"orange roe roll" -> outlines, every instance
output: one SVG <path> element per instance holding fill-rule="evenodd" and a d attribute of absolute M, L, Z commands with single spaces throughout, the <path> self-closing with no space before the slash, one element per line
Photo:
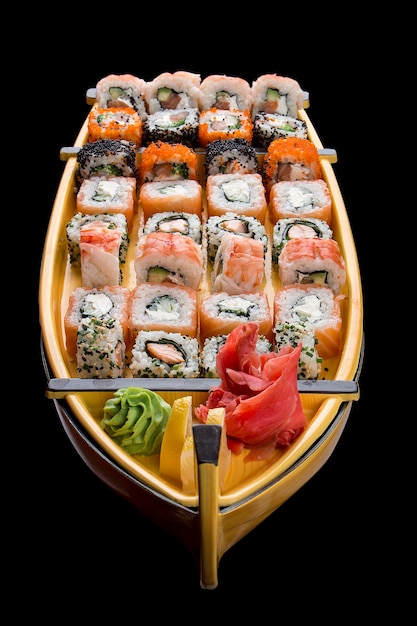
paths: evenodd
<path fill-rule="evenodd" d="M 136 146 L 140 146 L 142 142 L 143 128 L 142 120 L 139 114 L 132 107 L 115 107 L 103 108 L 95 106 L 91 109 L 88 118 L 88 123 L 89 141 L 95 141 L 104 139 L 119 140 L 125 140 L 133 142 Z"/>
<path fill-rule="evenodd" d="M 240 110 L 236 109 L 224 110 L 213 107 L 200 113 L 198 132 L 198 141 L 200 146 L 204 148 L 211 142 L 215 140 L 221 140 L 237 138 L 245 139 L 250 143 L 252 142 L 253 132 L 253 124 L 249 110 Z"/>
<path fill-rule="evenodd" d="M 310 140 L 296 137 L 290 137 L 286 138 L 279 138 L 271 142 L 264 157 L 263 168 L 263 179 L 266 192 L 268 196 L 271 188 L 273 184 L 280 181 L 313 180 L 322 178 L 321 168 L 319 155 L 317 147 Z"/>
<path fill-rule="evenodd" d="M 198 158 L 196 153 L 192 148 L 180 143 L 171 143 L 158 141 L 151 143 L 143 149 L 139 166 L 139 178 L 141 184 L 148 182 L 167 180 L 186 180 L 184 179 L 198 180 Z"/>

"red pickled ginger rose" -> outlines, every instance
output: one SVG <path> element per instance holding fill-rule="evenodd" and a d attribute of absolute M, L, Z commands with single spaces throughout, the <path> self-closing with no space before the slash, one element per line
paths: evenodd
<path fill-rule="evenodd" d="M 225 415 L 226 431 L 231 449 L 241 449 L 234 440 L 241 442 L 247 447 L 262 447 L 270 453 L 276 446 L 288 446 L 305 427 L 306 422 L 297 385 L 297 377 L 298 363 L 302 347 L 300 343 L 296 348 L 285 346 L 277 353 L 259 354 L 256 350 L 256 344 L 259 328 L 257 323 L 246 323 L 238 326 L 230 333 L 225 343 L 218 353 L 216 364 L 222 385 L 211 389 L 206 404 L 196 408 L 195 413 L 199 421 L 205 422 L 209 408 L 225 407 Z"/>

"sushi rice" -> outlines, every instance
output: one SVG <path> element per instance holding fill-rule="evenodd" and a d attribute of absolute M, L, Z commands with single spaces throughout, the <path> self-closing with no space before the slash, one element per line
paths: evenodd
<path fill-rule="evenodd" d="M 151 378 L 195 378 L 199 376 L 199 344 L 196 338 L 183 335 L 179 333 L 174 333 L 163 331 L 139 331 L 132 349 L 132 359 L 129 367 L 134 377 Z"/>

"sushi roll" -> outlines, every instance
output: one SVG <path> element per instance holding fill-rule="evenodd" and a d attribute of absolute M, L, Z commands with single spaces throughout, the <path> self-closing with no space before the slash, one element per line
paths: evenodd
<path fill-rule="evenodd" d="M 76 157 L 78 165 L 76 176 L 77 180 L 78 188 L 84 180 L 94 176 L 123 176 L 136 178 L 137 174 L 136 155 L 135 143 L 124 140 L 120 140 L 103 139 L 93 142 L 88 142 L 81 147 L 78 152 Z"/>
<path fill-rule="evenodd" d="M 290 77 L 280 76 L 276 74 L 265 74 L 260 76 L 252 83 L 251 88 L 253 101 L 252 112 L 253 120 L 259 112 L 278 114 L 295 118 L 299 118 L 298 111 L 304 107 L 304 94 L 298 82 Z"/>
<path fill-rule="evenodd" d="M 105 224 L 110 229 L 115 230 L 120 233 L 119 260 L 119 264 L 125 264 L 129 242 L 129 238 L 127 222 L 125 215 L 121 214 L 115 214 L 107 213 L 101 214 L 85 215 L 79 212 L 75 214 L 67 224 L 66 228 L 66 232 L 69 260 L 70 265 L 75 268 L 81 268 L 80 237 L 80 232 L 83 227 L 96 221 L 100 221 Z"/>
<path fill-rule="evenodd" d="M 272 314 L 267 296 L 265 292 L 260 292 L 249 294 L 230 295 L 224 292 L 207 295 L 201 299 L 200 308 L 200 340 L 203 345 L 206 338 L 223 334 L 227 335 L 237 326 L 242 323 L 251 322 L 256 322 L 259 327 L 259 334 L 264 336 L 270 341 L 272 341 Z"/>
<path fill-rule="evenodd" d="M 127 337 L 129 310 L 130 290 L 123 286 L 109 286 L 102 289 L 89 289 L 78 287 L 71 293 L 64 319 L 64 327 L 66 339 L 66 350 L 71 357 L 76 355 L 78 325 L 88 318 L 93 318 L 105 320 L 110 319 L 118 320 L 121 324 L 124 336 Z"/>
<path fill-rule="evenodd" d="M 317 219 L 324 220 L 330 225 L 332 220 L 332 200 L 329 188 L 325 180 L 320 178 L 315 180 L 283 181 L 277 182 L 273 184 L 270 190 L 268 207 L 270 221 L 274 223 L 281 219 L 288 218 Z"/>
<path fill-rule="evenodd" d="M 168 109 L 179 109 L 198 108 L 200 91 L 201 75 L 194 73 L 180 70 L 173 73 L 167 72 L 161 73 L 152 80 L 148 82 L 146 86 L 145 97 L 149 114 L 153 114 L 158 111 Z"/>
<path fill-rule="evenodd" d="M 170 332 L 175 332 L 194 337 L 197 337 L 198 320 L 197 292 L 187 286 L 170 283 L 143 283 L 133 291 L 130 303 L 129 326 L 129 340 L 132 346 L 139 330 L 151 331 L 158 330 L 166 330 Z"/>
<path fill-rule="evenodd" d="M 96 85 L 96 102 L 99 108 L 129 107 L 135 110 L 140 116 L 143 121 L 147 116 L 146 99 L 145 101 L 146 80 L 130 74 L 111 74 L 102 78 Z"/>
<path fill-rule="evenodd" d="M 200 355 L 200 370 L 202 378 L 218 378 L 219 376 L 216 365 L 217 353 L 224 344 L 228 335 L 223 334 L 218 336 L 207 337 L 204 342 Z M 266 337 L 259 335 L 256 344 L 256 349 L 259 354 L 264 354 L 270 352 L 272 349 L 272 344 Z"/>
<path fill-rule="evenodd" d="M 253 121 L 253 137 L 252 142 L 254 146 L 260 149 L 266 150 L 271 142 L 276 139 L 284 137 L 296 137 L 308 139 L 307 125 L 305 121 L 291 116 L 260 112 L 255 117 Z"/>
<path fill-rule="evenodd" d="M 80 378 L 119 378 L 124 376 L 125 360 L 125 345 L 122 326 L 119 321 L 113 318 L 99 318 L 94 316 L 85 318 L 81 321 L 78 327 L 76 360 L 77 364 L 77 372 Z"/>
<path fill-rule="evenodd" d="M 256 293 L 260 290 L 263 282 L 265 270 L 264 251 L 264 245 L 260 240 L 241 237 L 231 233 L 225 233 L 222 238 L 213 263 L 212 282 L 212 291 L 225 293 L 233 295 Z"/>
<path fill-rule="evenodd" d="M 101 288 L 107 286 L 121 285 L 122 275 L 120 263 L 120 252 L 122 245 L 122 232 L 118 229 L 114 228 L 107 222 L 100 220 L 94 220 L 83 225 L 80 229 L 79 243 L 80 253 L 81 281 L 83 287 L 88 288 Z"/>
<path fill-rule="evenodd" d="M 243 138 L 233 138 L 229 139 L 218 139 L 211 142 L 207 145 L 204 163 L 206 177 L 215 174 L 239 173 L 243 174 L 254 173 L 260 173 L 260 170 L 257 153 L 255 149 L 250 142 Z"/>
<path fill-rule="evenodd" d="M 198 244 L 202 244 L 202 223 L 200 217 L 194 214 L 189 214 L 185 212 L 168 211 L 155 214 L 148 218 L 144 225 L 143 234 L 147 235 L 152 232 L 172 233 L 176 234 L 189 236 Z"/>
<path fill-rule="evenodd" d="M 273 184 L 282 181 L 301 181 L 322 179 L 320 160 L 317 148 L 310 140 L 295 137 L 293 138 L 282 138 L 272 141 L 269 145 L 264 159 L 262 175 L 267 197 L 269 197 L 269 193 Z"/>
<path fill-rule="evenodd" d="M 278 326 L 284 323 L 297 326 L 301 325 L 313 331 L 316 350 L 321 359 L 328 359 L 340 355 L 342 343 L 342 326 L 341 303 L 346 297 L 342 294 L 336 295 L 333 290 L 323 285 L 302 284 L 284 286 L 276 292 L 274 299 L 274 330 L 276 334 Z"/>
<path fill-rule="evenodd" d="M 198 143 L 199 113 L 198 108 L 184 108 L 182 109 L 164 109 L 149 115 L 143 125 L 143 145 L 145 146 L 157 141 L 164 141 L 170 143 L 180 143 L 193 148 L 197 147 Z"/>
<path fill-rule="evenodd" d="M 139 178 L 141 184 L 158 181 L 198 180 L 198 158 L 196 152 L 191 148 L 180 143 L 172 143 L 157 141 L 150 144 L 144 148 L 141 157 L 139 168 Z"/>
<path fill-rule="evenodd" d="M 256 218 L 263 223 L 267 213 L 268 207 L 261 175 L 256 173 L 229 173 L 223 174 L 219 173 L 208 176 L 206 180 L 206 194 L 207 210 L 208 216 L 223 216 L 227 213 L 234 213 L 238 216 L 244 216 Z"/>
<path fill-rule="evenodd" d="M 169 331 L 161 330 L 159 331 L 139 331 L 132 349 L 132 358 L 129 367 L 133 377 L 152 378 L 199 378 L 199 344 L 196 338 Z"/>
<path fill-rule="evenodd" d="M 144 282 L 170 282 L 176 284 L 185 285 L 194 289 L 198 289 L 203 272 L 203 255 L 201 246 L 188 236 L 181 236 L 177 234 L 160 232 L 154 232 L 139 237 L 134 263 L 137 285 Z"/>
<path fill-rule="evenodd" d="M 272 239 L 272 262 L 273 266 L 277 265 L 279 256 L 284 246 L 289 240 L 297 238 L 317 238 L 332 239 L 333 235 L 333 231 L 325 220 L 312 218 L 308 219 L 292 218 L 285 218 L 277 221 L 273 226 Z"/>
<path fill-rule="evenodd" d="M 216 140 L 224 140 L 236 138 L 244 139 L 250 143 L 252 142 L 253 132 L 253 124 L 249 110 L 245 110 L 231 109 L 227 110 L 213 108 L 200 112 L 198 128 L 198 142 L 200 147 L 206 148 L 209 143 Z"/>
<path fill-rule="evenodd" d="M 129 176 L 112 176 L 92 176 L 83 181 L 76 195 L 76 205 L 77 213 L 90 216 L 99 215 L 102 217 L 107 214 L 123 215 L 126 220 L 129 232 L 132 226 L 134 215 L 137 209 L 137 181 L 135 177 Z"/>
<path fill-rule="evenodd" d="M 274 351 L 279 352 L 283 347 L 288 346 L 295 348 L 301 343 L 302 346 L 297 368 L 297 379 L 313 380 L 317 379 L 321 371 L 322 363 L 322 359 L 320 358 L 316 349 L 316 343 L 314 333 L 312 329 L 300 323 L 278 322 L 274 325 Z"/>
<path fill-rule="evenodd" d="M 106 139 L 115 140 L 126 140 L 132 142 L 138 147 L 142 145 L 143 126 L 141 117 L 134 109 L 129 107 L 110 108 L 102 108 L 94 106 L 91 110 L 88 116 L 88 127 L 89 141 L 94 141 Z"/>
<path fill-rule="evenodd" d="M 326 286 L 339 294 L 346 281 L 346 270 L 345 263 L 337 242 L 333 239 L 307 238 L 308 239 L 296 238 L 287 242 L 278 258 L 278 271 L 282 285 L 299 284 L 317 284 Z"/>
<path fill-rule="evenodd" d="M 201 81 L 200 88 L 199 105 L 200 111 L 204 111 L 213 108 L 221 110 L 252 110 L 252 94 L 251 85 L 245 80 L 239 77 L 213 74 L 207 76 Z"/>
<path fill-rule="evenodd" d="M 203 190 L 201 185 L 197 180 L 183 179 L 181 180 L 166 180 L 151 182 L 146 182 L 141 185 L 139 191 L 139 201 L 145 220 L 157 213 L 164 213 L 172 211 L 183 212 L 201 217 L 203 206 Z"/>
<path fill-rule="evenodd" d="M 220 216 L 214 215 L 208 218 L 205 227 L 207 238 L 207 260 L 211 263 L 213 263 L 222 238 L 225 233 L 231 233 L 246 238 L 260 240 L 264 247 L 264 257 L 268 246 L 268 238 L 264 224 L 257 218 L 252 216 L 240 215 L 232 212 L 228 212 Z"/>

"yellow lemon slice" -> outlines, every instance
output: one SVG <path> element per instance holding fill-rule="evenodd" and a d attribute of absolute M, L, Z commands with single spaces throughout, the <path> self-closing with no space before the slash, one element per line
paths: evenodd
<path fill-rule="evenodd" d="M 183 448 L 184 442 L 187 436 L 192 436 L 192 396 L 185 396 L 174 400 L 164 433 L 160 451 L 160 462 L 159 469 L 160 473 L 168 477 L 177 481 L 181 481 L 181 455 Z"/>

